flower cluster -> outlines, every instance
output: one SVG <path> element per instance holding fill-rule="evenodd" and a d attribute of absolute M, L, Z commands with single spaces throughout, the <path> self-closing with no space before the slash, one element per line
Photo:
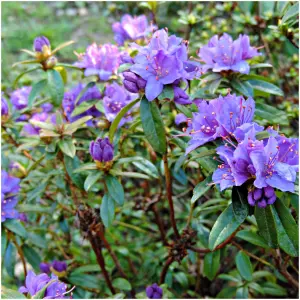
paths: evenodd
<path fill-rule="evenodd" d="M 244 74 L 249 74 L 250 68 L 247 60 L 257 56 L 261 55 L 256 48 L 250 46 L 250 41 L 248 35 L 240 35 L 237 40 L 233 40 L 231 36 L 225 33 L 219 38 L 216 34 L 210 39 L 208 44 L 200 48 L 198 55 L 205 64 L 202 67 L 203 71 L 211 70 L 214 72 L 229 71 L 238 72 Z"/>
<path fill-rule="evenodd" d="M 85 116 L 101 117 L 101 112 L 97 110 L 95 106 L 90 107 L 82 113 L 75 116 L 72 116 L 74 109 L 80 105 L 81 103 L 99 99 L 100 100 L 102 96 L 99 90 L 96 86 L 91 87 L 85 91 L 83 95 L 77 100 L 78 97 L 82 91 L 86 86 L 82 84 L 79 84 L 73 88 L 69 91 L 64 94 L 62 105 L 66 116 L 69 122 L 73 122 Z M 92 126 L 93 124 L 91 120 L 87 122 L 87 125 Z"/>
<path fill-rule="evenodd" d="M 53 275 L 52 274 L 50 278 L 45 272 L 37 276 L 31 269 L 26 276 L 25 286 L 20 287 L 19 290 L 20 293 L 26 293 L 33 297 L 44 288 L 46 287 L 44 294 L 42 299 L 68 299 L 65 297 L 67 286 L 65 283 L 59 281 L 57 276 Z"/>
<path fill-rule="evenodd" d="M 112 29 L 115 35 L 115 41 L 121 46 L 122 44 L 123 46 L 125 41 L 134 41 L 136 40 L 145 38 L 151 32 L 156 29 L 156 26 L 149 26 L 147 19 L 145 15 L 137 16 L 133 17 L 127 14 L 122 17 L 120 22 L 117 22 L 112 25 Z"/>
<path fill-rule="evenodd" d="M 17 193 L 18 194 L 20 187 L 19 182 L 20 184 L 20 179 L 12 176 L 7 173 L 6 171 L 2 170 L 1 173 L 1 222 L 3 222 L 7 219 L 13 219 L 18 218 L 19 215 L 15 208 L 16 205 L 18 201 Z"/>
<path fill-rule="evenodd" d="M 225 145 L 217 147 L 216 151 L 222 161 L 213 175 L 213 179 L 214 183 L 219 184 L 221 190 L 234 186 L 240 186 L 246 182 L 249 182 L 249 192 L 248 201 L 250 205 L 257 205 L 264 208 L 268 204 L 273 204 L 276 199 L 274 188 L 284 191 L 294 192 L 294 186 L 298 169 L 298 139 L 289 139 L 270 129 L 268 130 L 271 135 L 268 139 L 258 140 L 256 138 L 257 133 L 265 129 L 252 121 L 254 115 L 255 105 L 252 98 L 245 100 L 242 96 L 228 95 L 208 102 L 202 101 L 198 106 L 199 112 L 193 114 L 192 120 L 184 119 L 181 115 L 177 122 L 183 121 L 188 123 L 187 133 L 191 138 L 186 154 L 207 142 L 220 138 L 224 139 Z"/>
<path fill-rule="evenodd" d="M 27 107 L 28 103 L 28 98 L 31 91 L 31 87 L 29 86 L 25 86 L 21 88 L 20 88 L 11 93 L 11 99 L 10 99 L 13 106 L 15 110 L 21 110 Z"/>
<path fill-rule="evenodd" d="M 132 101 L 136 99 L 137 99 L 138 95 L 136 94 L 129 93 L 123 86 L 121 86 L 114 82 L 106 87 L 103 100 L 104 108 L 104 112 L 106 117 L 108 121 L 112 122 L 116 117 L 122 108 Z M 125 116 L 120 122 L 119 127 L 123 125 L 124 123 L 129 121 L 132 120 L 130 112 L 128 112 Z"/>
<path fill-rule="evenodd" d="M 183 42 L 181 38 L 176 37 L 175 35 L 169 36 L 166 30 L 162 29 L 154 33 L 149 43 L 145 46 L 140 46 L 136 44 L 132 44 L 132 47 L 137 49 L 138 53 L 134 59 L 134 63 L 129 70 L 138 75 L 146 81 L 145 94 L 148 100 L 151 101 L 155 99 L 162 92 L 165 85 L 172 84 L 177 80 L 190 80 L 196 77 L 200 74 L 200 64 L 188 60 L 187 48 L 187 44 Z"/>
<path fill-rule="evenodd" d="M 162 299 L 163 295 L 163 289 L 160 287 L 155 283 L 153 284 L 152 285 L 147 287 L 146 290 L 146 294 L 149 299 Z"/>
<path fill-rule="evenodd" d="M 85 53 L 77 55 L 79 60 L 74 65 L 80 68 L 84 69 L 84 75 L 86 76 L 97 75 L 101 81 L 107 81 L 112 75 L 116 73 L 121 61 L 121 54 L 116 46 L 111 44 L 98 45 L 94 42 L 92 45 L 88 46 Z"/>
<path fill-rule="evenodd" d="M 110 142 L 108 138 L 107 137 L 103 139 L 99 138 L 95 141 L 92 141 L 90 144 L 90 153 L 92 157 L 95 161 L 102 162 L 107 163 L 105 162 L 110 162 L 113 158 L 114 151 L 113 146 Z"/>

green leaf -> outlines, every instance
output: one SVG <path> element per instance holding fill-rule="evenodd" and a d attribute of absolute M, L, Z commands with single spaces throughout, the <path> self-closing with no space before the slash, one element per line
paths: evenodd
<path fill-rule="evenodd" d="M 140 101 L 139 97 L 138 99 L 135 100 L 131 102 L 121 109 L 117 116 L 115 118 L 110 127 L 109 132 L 109 138 L 112 143 L 115 133 L 118 128 L 118 126 L 121 120 L 126 114 L 134 105 Z"/>
<path fill-rule="evenodd" d="M 123 187 L 119 181 L 118 180 L 118 179 L 111 175 L 106 175 L 105 178 L 105 180 L 108 191 L 109 194 L 118 205 L 122 206 L 124 203 L 124 192 Z"/>
<path fill-rule="evenodd" d="M 53 69 L 48 69 L 50 70 L 47 70 L 49 92 L 53 101 L 53 102 L 56 106 L 60 106 L 61 105 L 64 94 L 64 85 L 63 80 L 59 72 Z"/>
<path fill-rule="evenodd" d="M 52 213 L 52 209 L 49 207 L 42 206 L 40 203 L 39 205 L 33 204 L 19 204 L 17 208 L 19 212 L 27 212 L 25 213 L 31 212 L 47 214 L 51 214 Z"/>
<path fill-rule="evenodd" d="M 216 90 L 217 90 L 221 83 L 224 79 L 223 77 L 221 78 L 220 78 L 216 80 L 210 82 L 207 86 L 208 90 L 210 94 L 215 94 Z"/>
<path fill-rule="evenodd" d="M 78 188 L 83 189 L 84 189 L 84 179 L 82 175 L 81 174 L 77 174 L 73 171 L 76 169 L 80 166 L 80 159 L 76 156 L 73 158 L 70 157 L 66 155 L 64 155 L 64 160 L 67 172 L 70 177 L 72 181 Z"/>
<path fill-rule="evenodd" d="M 109 227 L 112 223 L 113 222 L 115 213 L 114 208 L 115 208 L 113 199 L 111 197 L 109 194 L 105 194 L 102 199 L 102 201 L 100 209 L 100 214 L 102 221 L 105 226 L 105 227 Z"/>
<path fill-rule="evenodd" d="M 151 178 L 147 175 L 141 173 L 135 172 L 123 172 L 115 169 L 111 169 L 110 172 L 110 174 L 119 176 L 135 178 L 143 179 L 147 179 L 150 180 Z"/>
<path fill-rule="evenodd" d="M 250 65 L 251 70 L 252 69 L 261 68 L 272 68 L 274 67 L 270 64 L 266 63 L 258 63 L 256 64 Z"/>
<path fill-rule="evenodd" d="M 283 203 L 280 199 L 277 199 L 273 207 L 271 207 L 275 222 L 279 246 L 283 250 L 289 255 L 293 257 L 298 257 L 299 241 L 299 233 L 298 226 L 291 214 L 289 210 Z"/>
<path fill-rule="evenodd" d="M 96 170 L 97 168 L 96 164 L 94 163 L 86 163 L 75 169 L 74 169 L 73 173 L 80 173 L 84 171 L 91 170 Z"/>
<path fill-rule="evenodd" d="M 158 178 L 159 176 L 157 169 L 151 162 L 143 158 L 141 158 L 141 161 L 133 161 L 132 163 L 139 169 L 148 175 L 155 178 Z"/>
<path fill-rule="evenodd" d="M 265 248 L 269 248 L 268 244 L 267 244 L 263 238 L 255 233 L 248 230 L 240 230 L 236 235 L 236 237 L 240 238 L 244 240 L 257 246 L 259 246 Z"/>
<path fill-rule="evenodd" d="M 283 17 L 281 21 L 283 22 L 281 23 L 284 23 L 288 21 L 293 18 L 296 18 L 299 13 L 299 2 L 297 2 L 289 8 Z"/>
<path fill-rule="evenodd" d="M 119 69 L 118 67 L 117 73 L 119 74 L 127 70 L 129 70 L 132 65 L 131 63 L 127 63 L 120 65 Z"/>
<path fill-rule="evenodd" d="M 230 81 L 231 86 L 237 91 L 241 94 L 246 96 L 249 97 L 253 97 L 253 91 L 252 87 L 249 82 L 245 81 L 241 81 L 238 79 L 234 79 Z"/>
<path fill-rule="evenodd" d="M 93 264 L 89 265 L 85 265 L 77 268 L 71 273 L 74 274 L 78 274 L 88 272 L 97 272 L 97 273 L 101 272 L 101 270 L 98 264 Z"/>
<path fill-rule="evenodd" d="M 84 70 L 80 68 L 70 64 L 61 63 L 57 63 L 59 64 L 55 64 L 57 65 L 55 66 L 68 68 L 80 71 L 82 71 Z"/>
<path fill-rule="evenodd" d="M 26 299 L 25 295 L 22 294 L 17 291 L 9 289 L 2 285 L 1 288 L 1 298 L 4 299 Z"/>
<path fill-rule="evenodd" d="M 18 219 L 9 219 L 2 223 L 8 230 L 9 230 L 26 239 L 27 237 L 27 232 L 23 225 L 21 223 Z"/>
<path fill-rule="evenodd" d="M 36 98 L 47 85 L 47 81 L 48 80 L 44 79 L 38 82 L 33 85 L 29 95 L 28 98 L 28 107 L 31 108 L 34 103 L 34 102 Z"/>
<path fill-rule="evenodd" d="M 5 252 L 7 245 L 7 236 L 6 232 L 4 228 L 2 228 L 1 233 L 1 260 L 2 260 L 5 253 Z"/>
<path fill-rule="evenodd" d="M 14 88 L 18 87 L 17 86 L 18 81 L 26 74 L 43 68 L 39 67 L 41 66 L 37 67 L 36 67 L 25 71 L 18 75 L 13 84 Z"/>
<path fill-rule="evenodd" d="M 68 280 L 71 284 L 82 288 L 93 289 L 100 291 L 101 289 L 101 281 L 97 276 L 93 275 L 89 275 L 80 273 L 80 274 L 73 272 L 69 275 L 68 276 Z"/>
<path fill-rule="evenodd" d="M 14 272 L 16 261 L 16 249 L 13 243 L 9 242 L 4 256 L 4 266 L 7 272 L 10 277 L 14 278 Z"/>
<path fill-rule="evenodd" d="M 85 191 L 89 191 L 92 186 L 97 182 L 102 175 L 102 172 L 98 171 L 94 172 L 93 172 L 88 175 L 84 183 L 84 189 Z"/>
<path fill-rule="evenodd" d="M 205 255 L 204 262 L 204 275 L 211 281 L 213 280 L 216 275 L 218 270 L 220 266 L 220 250 L 215 250 L 217 251 L 210 252 Z"/>
<path fill-rule="evenodd" d="M 212 182 L 212 175 L 209 175 L 206 179 L 201 182 L 197 184 L 193 191 L 193 195 L 191 199 L 191 203 L 193 204 L 194 203 L 208 191 L 211 187 L 211 185 L 207 185 Z"/>
<path fill-rule="evenodd" d="M 53 131 L 55 130 L 55 126 L 52 124 L 47 122 L 43 122 L 34 120 L 30 120 L 29 122 L 36 127 L 40 127 L 39 128 L 48 130 Z"/>
<path fill-rule="evenodd" d="M 173 100 L 174 98 L 174 90 L 172 86 L 165 86 L 161 94 L 158 96 L 158 100 L 166 100 L 164 99 Z"/>
<path fill-rule="evenodd" d="M 265 208 L 260 208 L 256 206 L 255 209 L 255 216 L 259 230 L 259 234 L 263 237 L 269 246 L 270 247 L 275 248 L 277 245 L 277 236 L 274 217 L 270 205 Z"/>
<path fill-rule="evenodd" d="M 286 296 L 287 294 L 286 290 L 284 288 L 277 284 L 272 282 L 266 282 L 262 284 L 262 289 L 263 287 L 264 292 L 266 295 L 270 295 L 279 297 L 282 296 Z"/>
<path fill-rule="evenodd" d="M 58 142 L 58 145 L 61 151 L 68 156 L 72 158 L 75 156 L 76 152 L 76 148 L 74 144 L 72 139 L 63 139 Z"/>
<path fill-rule="evenodd" d="M 237 268 L 240 274 L 244 279 L 248 281 L 252 281 L 252 272 L 253 274 L 252 265 L 250 259 L 243 251 L 239 251 L 237 255 L 236 256 L 235 260 Z"/>
<path fill-rule="evenodd" d="M 94 117 L 91 116 L 87 116 L 83 117 L 70 124 L 65 125 L 65 129 L 64 134 L 72 135 L 80 126 L 84 124 L 88 121 Z"/>
<path fill-rule="evenodd" d="M 74 117 L 81 114 L 81 113 L 86 112 L 86 111 L 94 106 L 95 106 L 96 102 L 94 101 L 85 101 L 87 102 L 83 102 L 77 106 L 76 106 L 71 115 L 73 117 Z"/>
<path fill-rule="evenodd" d="M 255 114 L 260 117 L 267 120 L 268 121 L 272 124 L 276 123 L 282 125 L 289 125 L 289 122 L 286 113 L 283 112 L 272 106 L 262 103 L 256 103 Z"/>
<path fill-rule="evenodd" d="M 243 287 L 239 287 L 236 292 L 236 299 L 248 299 L 249 297 L 249 291 L 247 286 L 241 286 Z"/>
<path fill-rule="evenodd" d="M 256 135 L 256 139 L 258 140 L 262 140 L 270 137 L 270 136 L 269 132 L 265 131 L 260 131 L 262 132 L 258 132 Z"/>
<path fill-rule="evenodd" d="M 230 204 L 222 213 L 218 218 L 215 223 L 210 233 L 209 240 L 209 249 L 212 250 L 214 249 L 220 244 L 230 237 L 238 228 L 240 226 L 242 222 L 239 222 L 235 217 L 233 211 L 232 204 Z"/>
<path fill-rule="evenodd" d="M 141 101 L 140 110 L 142 125 L 145 135 L 147 139 L 155 151 L 164 154 L 167 150 L 167 146 L 164 125 L 160 113 L 155 101 L 149 102 L 144 96 Z"/>
<path fill-rule="evenodd" d="M 284 94 L 282 90 L 278 87 L 266 81 L 261 80 L 257 79 L 250 79 L 248 81 L 252 87 L 253 88 L 257 90 L 262 91 L 266 93 L 282 96 L 284 96 Z"/>
<path fill-rule="evenodd" d="M 39 271 L 39 266 L 41 262 L 41 258 L 40 256 L 34 249 L 27 245 L 23 245 L 22 250 L 26 259 L 31 265 L 35 270 Z"/>
<path fill-rule="evenodd" d="M 236 287 L 226 287 L 224 288 L 217 294 L 216 298 L 221 299 L 234 299 L 234 297 L 236 293 Z"/>
<path fill-rule="evenodd" d="M 127 280 L 123 278 L 117 278 L 113 280 L 112 285 L 116 288 L 121 290 L 130 291 L 131 289 L 131 285 L 128 280 Z"/>
<path fill-rule="evenodd" d="M 248 215 L 248 203 L 247 199 L 248 193 L 247 188 L 244 186 L 233 186 L 232 191 L 232 204 L 234 215 L 236 219 L 237 220 L 242 223 L 246 218 Z"/>

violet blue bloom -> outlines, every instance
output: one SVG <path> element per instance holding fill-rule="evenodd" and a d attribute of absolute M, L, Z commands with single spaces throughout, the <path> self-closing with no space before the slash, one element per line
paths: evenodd
<path fill-rule="evenodd" d="M 2 170 L 1 173 L 1 222 L 3 222 L 7 219 L 13 219 L 18 218 L 19 214 L 15 209 L 15 207 L 18 201 L 17 195 L 20 189 L 20 179 L 12 176 L 7 173 L 6 171 Z"/>
<path fill-rule="evenodd" d="M 20 213 L 19 216 L 19 220 L 25 223 L 28 222 L 28 219 L 26 214 L 24 213 Z"/>
<path fill-rule="evenodd" d="M 198 54 L 202 61 L 204 61 L 203 69 L 205 72 L 210 69 L 214 72 L 229 71 L 238 72 L 244 74 L 249 74 L 250 70 L 250 66 L 246 60 L 253 58 L 253 57 L 261 55 L 256 48 L 250 46 L 249 36 L 245 35 L 240 35 L 237 40 L 233 40 L 231 36 L 225 33 L 219 38 L 216 34 L 209 41 L 209 43 L 201 48 L 200 49 Z"/>
<path fill-rule="evenodd" d="M 74 64 L 76 66 L 80 68 L 84 69 L 84 75 L 87 76 L 95 75 L 99 76 L 99 79 L 103 81 L 107 81 L 112 75 L 117 73 L 117 70 L 120 64 L 121 60 L 120 56 L 121 54 L 116 46 L 111 44 L 105 44 L 101 46 L 95 43 L 89 46 L 88 46 L 85 53 L 78 56 L 79 61 Z"/>
<path fill-rule="evenodd" d="M 20 287 L 19 290 L 20 293 L 27 293 L 32 297 L 33 297 L 41 290 L 51 281 L 53 281 L 46 289 L 44 295 L 42 299 L 67 299 L 64 295 L 66 292 L 67 285 L 63 283 L 58 280 L 57 276 L 53 275 L 52 274 L 51 279 L 47 274 L 43 273 L 38 275 L 36 275 L 31 269 L 27 274 L 25 282 L 25 286 Z"/>
<path fill-rule="evenodd" d="M 249 192 L 248 195 L 248 202 L 251 206 L 255 206 L 256 205 L 260 208 L 264 208 L 268 205 L 272 205 L 276 200 L 276 197 L 275 192 L 273 188 L 269 186 L 266 187 L 262 189 L 254 188 L 254 190 Z"/>
<path fill-rule="evenodd" d="M 7 116 L 9 112 L 9 108 L 7 102 L 5 98 L 1 96 L 1 116 Z"/>
<path fill-rule="evenodd" d="M 40 37 L 35 38 L 34 43 L 34 50 L 37 52 L 43 52 L 43 49 L 46 45 L 46 47 L 50 48 L 50 43 L 48 39 L 44 36 L 40 36 Z"/>
<path fill-rule="evenodd" d="M 93 159 L 100 162 L 108 162 L 112 160 L 113 159 L 114 151 L 113 146 L 110 142 L 108 138 L 107 137 L 103 139 L 99 138 L 95 141 L 92 141 L 90 144 L 90 153 Z"/>
<path fill-rule="evenodd" d="M 50 264 L 45 262 L 41 262 L 43 263 L 40 263 L 39 267 L 41 272 L 44 273 L 48 273 L 46 274 L 50 273 Z"/>
<path fill-rule="evenodd" d="M 146 288 L 146 292 L 147 298 L 152 299 L 162 299 L 163 295 L 163 289 L 160 287 L 155 283 L 151 285 Z"/>
<path fill-rule="evenodd" d="M 43 112 L 50 113 L 53 109 L 53 105 L 50 103 L 45 103 L 41 105 L 41 108 Z"/>
<path fill-rule="evenodd" d="M 11 97 L 11 102 L 13 106 L 16 110 L 21 110 L 27 107 L 28 102 L 28 98 L 31 91 L 31 87 L 29 86 L 25 86 L 12 92 Z"/>
<path fill-rule="evenodd" d="M 192 79 L 199 75 L 199 67 L 196 63 L 188 61 L 187 52 L 187 46 L 181 41 L 183 40 L 173 35 L 169 37 L 166 31 L 163 29 L 155 32 L 152 37 L 148 45 L 142 47 L 133 43 L 132 46 L 138 50 L 138 53 L 134 59 L 134 63 L 131 67 L 130 70 L 147 81 L 145 91 L 146 98 L 150 101 L 154 100 L 163 90 L 164 86 L 173 83 L 179 79 Z"/>
<path fill-rule="evenodd" d="M 183 123 L 187 123 L 188 122 L 188 118 L 182 113 L 180 113 L 176 115 L 175 120 L 175 124 L 178 126 Z"/>
<path fill-rule="evenodd" d="M 296 144 L 292 143 L 287 148 L 281 143 L 275 139 L 277 138 L 270 136 L 267 143 L 263 150 L 255 150 L 250 153 L 250 157 L 256 172 L 255 173 L 256 178 L 254 182 L 254 186 L 258 188 L 263 188 L 269 186 L 279 189 L 285 192 L 285 191 L 294 192 L 294 188 L 296 179 L 296 173 L 298 169 L 298 165 L 290 165 L 289 163 L 291 160 L 294 164 L 295 155 L 298 161 L 298 153 Z M 281 147 L 284 147 L 284 150 L 281 150 Z M 298 139 L 296 139 L 296 140 L 298 144 Z"/>
<path fill-rule="evenodd" d="M 147 82 L 142 78 L 134 73 L 129 71 L 125 71 L 127 72 L 123 72 L 122 74 L 124 78 L 123 83 L 124 86 L 129 92 L 134 93 L 138 93 L 142 90 L 144 90 Z"/>
<path fill-rule="evenodd" d="M 127 40 L 134 41 L 139 39 L 144 38 L 151 32 L 157 28 L 156 26 L 149 25 L 147 19 L 145 15 L 137 16 L 133 17 L 127 14 L 122 17 L 120 22 L 117 22 L 112 25 L 112 29 L 115 35 L 115 40 L 118 44 L 120 46 L 124 45 L 124 42 Z"/>
<path fill-rule="evenodd" d="M 59 272 L 63 272 L 67 270 L 67 265 L 65 261 L 60 261 L 54 260 L 52 263 L 52 267 L 55 271 Z"/>
<path fill-rule="evenodd" d="M 192 104 L 192 102 L 188 95 L 186 94 L 184 90 L 177 86 L 173 86 L 174 92 L 174 102 L 179 104 L 184 105 Z"/>
<path fill-rule="evenodd" d="M 123 107 L 134 100 L 137 99 L 138 95 L 136 94 L 129 93 L 124 87 L 117 84 L 117 83 L 113 82 L 113 83 L 109 85 L 106 87 L 103 100 L 105 117 L 106 117 L 108 121 L 112 122 Z M 123 125 L 124 123 L 132 120 L 130 112 L 130 110 L 122 119 L 119 124 L 119 127 Z"/>
<path fill-rule="evenodd" d="M 88 109 L 84 112 L 78 115 L 74 116 L 72 116 L 72 114 L 75 108 L 79 105 L 84 102 L 87 102 L 91 100 L 101 99 L 103 97 L 102 96 L 99 90 L 96 86 L 94 86 L 85 91 L 85 92 L 78 101 L 76 104 L 76 100 L 79 95 L 84 88 L 86 86 L 82 84 L 79 84 L 73 88 L 69 91 L 64 94 L 64 97 L 62 103 L 63 108 L 69 122 L 73 122 L 85 116 L 101 117 L 101 112 L 98 111 L 95 106 L 92 107 Z M 91 120 L 87 122 L 88 127 L 89 126 L 93 126 L 93 124 L 92 120 Z"/>

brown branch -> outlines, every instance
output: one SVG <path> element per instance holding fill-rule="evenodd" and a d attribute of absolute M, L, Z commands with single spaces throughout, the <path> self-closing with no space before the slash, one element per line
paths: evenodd
<path fill-rule="evenodd" d="M 23 267 L 24 271 L 25 278 L 27 275 L 27 270 L 26 263 L 25 259 L 24 254 L 21 247 L 18 244 L 15 238 L 15 236 L 13 236 L 13 242 L 17 249 L 19 255 L 22 262 Z"/>
<path fill-rule="evenodd" d="M 171 257 L 169 257 L 165 263 L 164 268 L 163 266 L 162 272 L 160 278 L 160 284 L 163 284 L 165 280 L 166 274 L 168 270 L 170 265 L 174 262 L 174 259 Z"/>
<path fill-rule="evenodd" d="M 152 210 L 155 216 L 155 219 L 159 229 L 161 235 L 161 239 L 162 239 L 164 245 L 168 245 L 167 238 L 166 240 L 166 236 L 163 224 L 158 211 L 156 205 L 157 204 L 153 204 L 151 207 Z"/>
<path fill-rule="evenodd" d="M 204 249 L 191 246 L 190 246 L 187 248 L 195 252 L 200 253 L 208 253 L 212 251 L 209 249 Z"/>
<path fill-rule="evenodd" d="M 166 184 L 167 196 L 170 210 L 170 214 L 171 224 L 173 228 L 176 239 L 179 239 L 180 237 L 177 227 L 175 217 L 173 202 L 172 197 L 172 180 L 168 164 L 168 161 L 167 154 L 165 154 L 163 155 L 164 167 Z"/>
<path fill-rule="evenodd" d="M 106 282 L 112 294 L 115 294 L 116 292 L 113 286 L 108 273 L 105 267 L 105 262 L 103 257 L 101 248 L 96 244 L 98 244 L 94 239 L 93 235 L 90 232 L 88 235 L 88 238 L 95 253 L 97 261 L 101 269 L 104 276 Z"/>

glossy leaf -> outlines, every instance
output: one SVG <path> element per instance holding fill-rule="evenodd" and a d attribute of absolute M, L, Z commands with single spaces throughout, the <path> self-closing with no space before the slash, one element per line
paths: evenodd
<path fill-rule="evenodd" d="M 24 238 L 27 238 L 27 232 L 23 225 L 21 223 L 18 219 L 9 219 L 7 220 L 1 224 L 9 230 Z"/>
<path fill-rule="evenodd" d="M 233 79 L 230 83 L 233 88 L 241 94 L 247 97 L 253 97 L 253 89 L 249 82 L 245 81 L 241 81 L 238 79 Z"/>
<path fill-rule="evenodd" d="M 204 260 L 204 274 L 208 279 L 212 281 L 216 275 L 220 266 L 220 250 L 215 250 L 217 251 L 210 252 L 205 255 Z"/>
<path fill-rule="evenodd" d="M 28 105 L 29 109 L 33 105 L 35 100 L 39 95 L 45 88 L 47 85 L 47 81 L 48 80 L 44 79 L 38 82 L 33 85 L 29 95 L 28 98 Z"/>
<path fill-rule="evenodd" d="M 9 289 L 2 285 L 1 288 L 1 298 L 4 299 L 26 299 L 25 295 L 20 293 L 19 292 L 15 290 Z"/>
<path fill-rule="evenodd" d="M 158 100 L 166 100 L 164 99 L 173 100 L 174 98 L 174 90 L 172 86 L 165 86 L 161 94 L 158 96 Z"/>
<path fill-rule="evenodd" d="M 232 189 L 232 205 L 235 218 L 240 222 L 244 221 L 248 215 L 248 210 L 249 212 L 247 199 L 248 193 L 247 188 L 244 186 L 234 186 Z"/>
<path fill-rule="evenodd" d="M 118 180 L 118 179 L 111 175 L 106 175 L 105 178 L 106 185 L 108 190 L 108 192 L 111 197 L 118 205 L 122 206 L 124 203 L 124 190 L 122 185 Z"/>
<path fill-rule="evenodd" d="M 48 82 L 48 86 L 49 92 L 53 101 L 53 104 L 56 106 L 60 106 L 62 102 L 62 100 L 64 96 L 64 85 L 63 80 L 59 72 L 53 69 L 49 69 L 48 71 L 47 69 Z"/>
<path fill-rule="evenodd" d="M 84 288 L 90 289 L 94 289 L 100 291 L 101 287 L 101 283 L 98 277 L 94 275 L 82 274 L 81 272 L 80 274 L 72 272 L 69 276 L 68 274 L 68 281 L 73 285 Z"/>
<path fill-rule="evenodd" d="M 100 214 L 102 221 L 105 226 L 106 227 L 110 227 L 114 219 L 115 212 L 115 208 L 114 201 L 109 194 L 105 194 L 102 199 L 100 210 Z"/>
<path fill-rule="evenodd" d="M 89 191 L 94 184 L 99 180 L 102 175 L 102 172 L 98 171 L 93 171 L 95 172 L 90 173 L 87 177 L 84 183 L 84 187 L 85 191 Z"/>
<path fill-rule="evenodd" d="M 277 236 L 274 217 L 270 205 L 265 208 L 260 208 L 256 206 L 255 209 L 255 216 L 259 230 L 259 234 L 263 237 L 269 246 L 273 248 L 277 246 Z"/>
<path fill-rule="evenodd" d="M 58 142 L 58 145 L 61 151 L 68 156 L 72 158 L 75 156 L 76 152 L 76 148 L 74 144 L 72 139 L 63 139 Z"/>
<path fill-rule="evenodd" d="M 282 96 L 284 95 L 283 91 L 279 88 L 273 84 L 266 81 L 261 80 L 257 79 L 250 79 L 248 81 L 252 87 L 253 88 L 257 90 L 265 92 L 271 94 Z"/>
<path fill-rule="evenodd" d="M 249 297 L 249 291 L 247 286 L 241 286 L 243 287 L 239 287 L 236 292 L 236 299 L 248 299 Z"/>
<path fill-rule="evenodd" d="M 214 249 L 220 244 L 230 237 L 237 229 L 240 226 L 242 222 L 238 221 L 235 217 L 233 211 L 232 204 L 230 204 L 222 213 L 218 218 L 215 223 L 210 233 L 209 240 L 209 249 L 212 250 Z"/>
<path fill-rule="evenodd" d="M 193 197 L 191 199 L 191 203 L 194 203 L 208 191 L 211 187 L 211 185 L 207 185 L 212 182 L 212 177 L 211 175 L 206 178 L 206 179 L 201 182 L 197 184 L 193 191 Z"/>
<path fill-rule="evenodd" d="M 4 256 L 4 266 L 9 276 L 13 278 L 14 276 L 15 271 L 16 255 L 16 251 L 17 253 L 15 246 L 12 244 L 14 243 L 9 242 Z"/>
<path fill-rule="evenodd" d="M 31 247 L 27 245 L 23 245 L 22 250 L 23 252 L 27 262 L 37 271 L 39 271 L 39 266 L 41 262 L 41 258 L 39 254 Z"/>
<path fill-rule="evenodd" d="M 235 260 L 237 268 L 241 276 L 247 281 L 252 281 L 252 272 L 253 274 L 252 265 L 250 259 L 243 251 L 239 251 L 237 255 L 236 256 Z"/>
<path fill-rule="evenodd" d="M 80 161 L 78 157 L 76 156 L 73 157 L 75 158 L 72 158 L 66 155 L 64 155 L 64 159 L 65 165 L 67 172 L 71 179 L 74 184 L 81 189 L 84 189 L 84 179 L 82 175 L 83 174 L 78 174 L 73 171 L 78 168 L 80 165 Z"/>
<path fill-rule="evenodd" d="M 149 142 L 155 151 L 162 154 L 166 153 L 167 148 L 166 143 L 166 139 L 164 125 L 158 108 L 155 101 L 149 102 L 144 96 L 141 101 L 140 110 L 143 130 L 146 137 Z"/>
<path fill-rule="evenodd" d="M 123 278 L 117 278 L 113 280 L 112 284 L 115 288 L 126 291 L 130 291 L 131 289 L 131 285 L 129 281 Z"/>
<path fill-rule="evenodd" d="M 247 230 L 240 230 L 236 235 L 236 237 L 240 238 L 244 240 L 257 246 L 259 246 L 265 248 L 269 248 L 268 244 L 266 242 L 262 237 L 255 233 L 251 231 Z"/>

